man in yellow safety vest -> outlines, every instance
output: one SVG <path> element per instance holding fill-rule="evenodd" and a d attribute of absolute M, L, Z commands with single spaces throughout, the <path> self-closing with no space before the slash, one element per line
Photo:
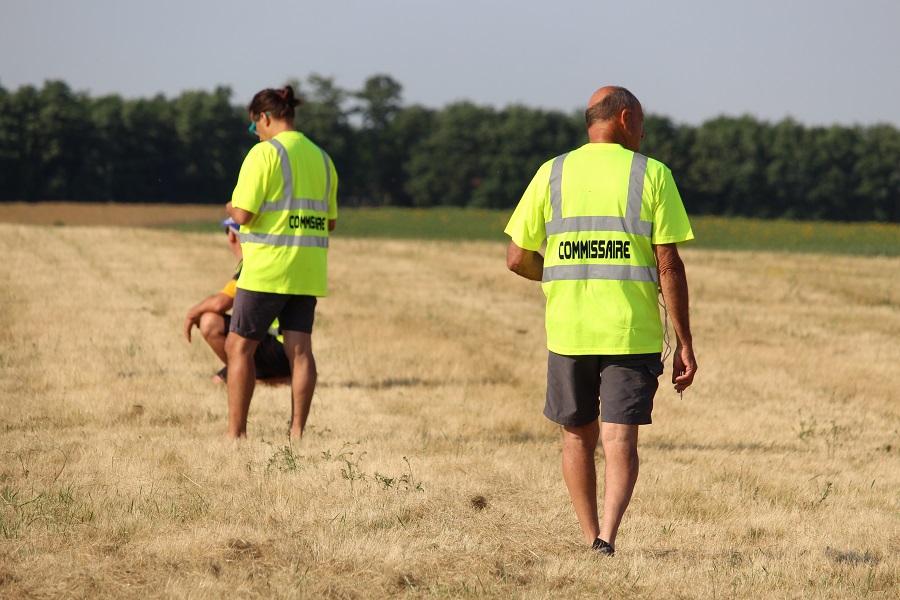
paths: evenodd
<path fill-rule="evenodd" d="M 631 498 L 638 475 L 638 427 L 650 423 L 653 400 L 663 368 L 661 356 L 665 335 L 657 299 L 660 290 L 677 338 L 674 354 L 672 383 L 679 394 L 691 384 L 697 369 L 689 321 L 686 270 L 675 245 L 695 237 L 670 170 L 661 163 L 638 153 L 643 133 L 643 110 L 637 98 L 623 87 L 602 87 L 592 95 L 585 114 L 590 143 L 542 164 L 528 187 L 504 231 L 511 237 L 507 260 L 508 268 L 524 278 L 542 282 L 546 303 L 547 344 L 549 352 L 545 416 L 563 427 L 563 476 L 587 543 L 599 553 L 612 556 L 620 523 Z M 606 461 L 602 527 L 598 515 L 595 451 L 601 440 Z M 546 241 L 545 255 L 538 253 Z"/>

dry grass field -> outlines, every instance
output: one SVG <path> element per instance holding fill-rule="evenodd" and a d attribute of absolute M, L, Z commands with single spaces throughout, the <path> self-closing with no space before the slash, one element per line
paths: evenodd
<path fill-rule="evenodd" d="M 219 365 L 200 339 L 189 346 L 180 333 L 185 312 L 199 299 L 222 288 L 234 267 L 223 236 L 132 227 L 80 226 L 59 216 L 66 226 L 0 223 L 0 598 L 379 598 L 384 597 L 661 598 L 898 598 L 900 574 L 900 259 L 683 250 L 692 292 L 692 319 L 700 371 L 682 400 L 662 384 L 652 425 L 641 429 L 642 473 L 611 560 L 587 552 L 560 475 L 559 430 L 542 416 L 545 359 L 541 288 L 506 271 L 504 244 L 367 240 L 332 238 L 330 298 L 320 300 L 314 337 L 320 380 L 305 438 L 293 446 L 287 441 L 288 388 L 258 387 L 251 409 L 248 441 L 226 443 L 226 390 L 209 382 Z"/>

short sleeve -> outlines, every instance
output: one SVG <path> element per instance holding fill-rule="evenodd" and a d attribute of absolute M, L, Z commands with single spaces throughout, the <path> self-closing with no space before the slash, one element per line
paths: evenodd
<path fill-rule="evenodd" d="M 231 279 L 226 286 L 219 292 L 229 297 L 234 298 L 236 294 L 236 283 L 237 283 L 235 279 Z"/>
<path fill-rule="evenodd" d="M 684 206 L 671 172 L 667 167 L 662 166 L 661 178 L 657 192 L 657 200 L 653 218 L 653 227 L 651 239 L 652 244 L 657 245 L 686 242 L 694 239 L 694 235 Z"/>
<path fill-rule="evenodd" d="M 336 220 L 338 216 L 337 196 L 338 182 L 338 176 L 334 165 L 329 156 L 328 163 L 328 167 L 330 170 L 330 187 L 328 200 L 328 214 L 327 216 L 329 220 Z"/>
<path fill-rule="evenodd" d="M 535 175 L 520 200 L 504 231 L 516 245 L 525 250 L 539 251 L 546 238 L 546 228 L 545 207 L 549 205 L 549 163 L 541 167 Z"/>
<path fill-rule="evenodd" d="M 260 142 L 252 148 L 245 158 L 240 171 L 237 183 L 232 196 L 232 207 L 243 209 L 254 214 L 258 214 L 262 204 L 266 199 L 275 164 L 274 159 L 274 150 L 270 153 L 265 150 L 272 145 Z"/>

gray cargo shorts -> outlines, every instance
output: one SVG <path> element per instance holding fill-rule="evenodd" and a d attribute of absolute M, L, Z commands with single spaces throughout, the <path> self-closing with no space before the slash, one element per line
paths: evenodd
<path fill-rule="evenodd" d="M 549 419 L 563 426 L 577 426 L 586 425 L 601 417 L 603 422 L 640 425 L 652 423 L 653 399 L 658 388 L 658 378 L 664 371 L 659 353 L 624 355 L 588 355 L 572 356 L 556 354 L 551 351 L 548 357 L 547 391 L 544 415 Z"/>

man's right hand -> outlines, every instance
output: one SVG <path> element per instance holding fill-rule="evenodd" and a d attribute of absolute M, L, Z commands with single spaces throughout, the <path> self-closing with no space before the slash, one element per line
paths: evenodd
<path fill-rule="evenodd" d="M 694 355 L 692 348 L 688 346 L 683 346 L 679 344 L 676 348 L 673 357 L 673 367 L 672 382 L 677 392 L 682 392 L 692 384 L 695 375 L 698 367 Z"/>
<path fill-rule="evenodd" d="M 196 319 L 189 315 L 185 318 L 184 327 L 184 333 L 185 337 L 190 344 L 192 342 L 191 337 L 192 329 L 194 325 L 199 325 Z"/>

